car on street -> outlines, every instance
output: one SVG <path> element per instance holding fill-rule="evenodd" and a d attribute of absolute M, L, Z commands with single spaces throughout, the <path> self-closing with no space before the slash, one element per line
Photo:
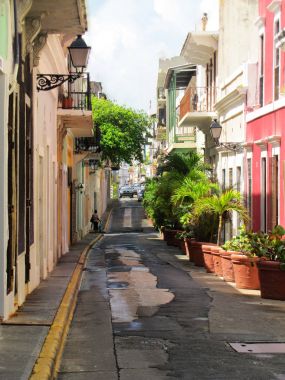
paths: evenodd
<path fill-rule="evenodd" d="M 140 188 L 137 192 L 137 198 L 139 202 L 143 200 L 144 191 L 145 190 L 141 188 L 141 190 Z"/>
<path fill-rule="evenodd" d="M 128 197 L 133 198 L 134 194 L 134 191 L 132 187 L 130 186 L 122 186 L 119 190 L 119 198 L 126 197 Z"/>

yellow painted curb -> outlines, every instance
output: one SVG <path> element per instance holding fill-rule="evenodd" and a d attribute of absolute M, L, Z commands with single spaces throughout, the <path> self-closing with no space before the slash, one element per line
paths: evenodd
<path fill-rule="evenodd" d="M 87 255 L 92 246 L 101 239 L 103 235 L 100 234 L 83 250 L 78 261 L 59 307 L 45 340 L 40 353 L 35 364 L 30 377 L 29 380 L 51 380 L 56 378 L 60 363 L 66 339 L 72 319 L 73 319 L 74 312 L 81 280 L 82 271 L 84 267 Z M 112 210 L 111 208 L 105 225 L 105 229 L 109 227 Z"/>
<path fill-rule="evenodd" d="M 60 305 L 45 340 L 40 353 L 33 369 L 30 380 L 50 380 L 55 378 L 59 365 L 65 341 L 74 312 L 76 304 L 78 292 L 80 284 L 82 272 L 87 255 L 90 249 L 95 243 L 101 239 L 102 235 L 99 235 L 84 249 L 80 256 L 78 263 L 75 268 Z"/>

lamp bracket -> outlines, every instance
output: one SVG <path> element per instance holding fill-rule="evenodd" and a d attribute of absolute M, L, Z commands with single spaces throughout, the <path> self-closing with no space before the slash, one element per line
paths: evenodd
<path fill-rule="evenodd" d="M 82 73 L 72 73 L 68 74 L 37 74 L 37 90 L 40 91 L 48 91 L 53 89 L 61 85 L 65 82 L 73 83 L 76 80 L 81 77 Z"/>

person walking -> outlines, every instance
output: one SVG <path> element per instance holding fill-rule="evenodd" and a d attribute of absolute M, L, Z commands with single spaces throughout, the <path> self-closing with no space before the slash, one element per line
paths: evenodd
<path fill-rule="evenodd" d="M 90 220 L 90 221 L 92 224 L 92 230 L 96 232 L 99 232 L 99 227 L 98 229 L 100 221 L 97 210 L 94 210 L 94 211 Z"/>

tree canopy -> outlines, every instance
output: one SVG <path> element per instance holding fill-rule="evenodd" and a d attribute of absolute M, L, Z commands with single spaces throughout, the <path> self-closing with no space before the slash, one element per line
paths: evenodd
<path fill-rule="evenodd" d="M 148 130 L 152 122 L 150 117 L 142 111 L 138 111 L 116 104 L 109 100 L 99 99 L 94 96 L 92 99 L 92 111 L 95 133 L 100 135 L 100 146 L 103 159 L 109 159 L 113 164 L 117 165 L 124 161 L 131 164 L 132 160 L 143 161 L 143 154 L 142 154 L 144 145 L 147 144 L 147 138 L 149 137 Z"/>

